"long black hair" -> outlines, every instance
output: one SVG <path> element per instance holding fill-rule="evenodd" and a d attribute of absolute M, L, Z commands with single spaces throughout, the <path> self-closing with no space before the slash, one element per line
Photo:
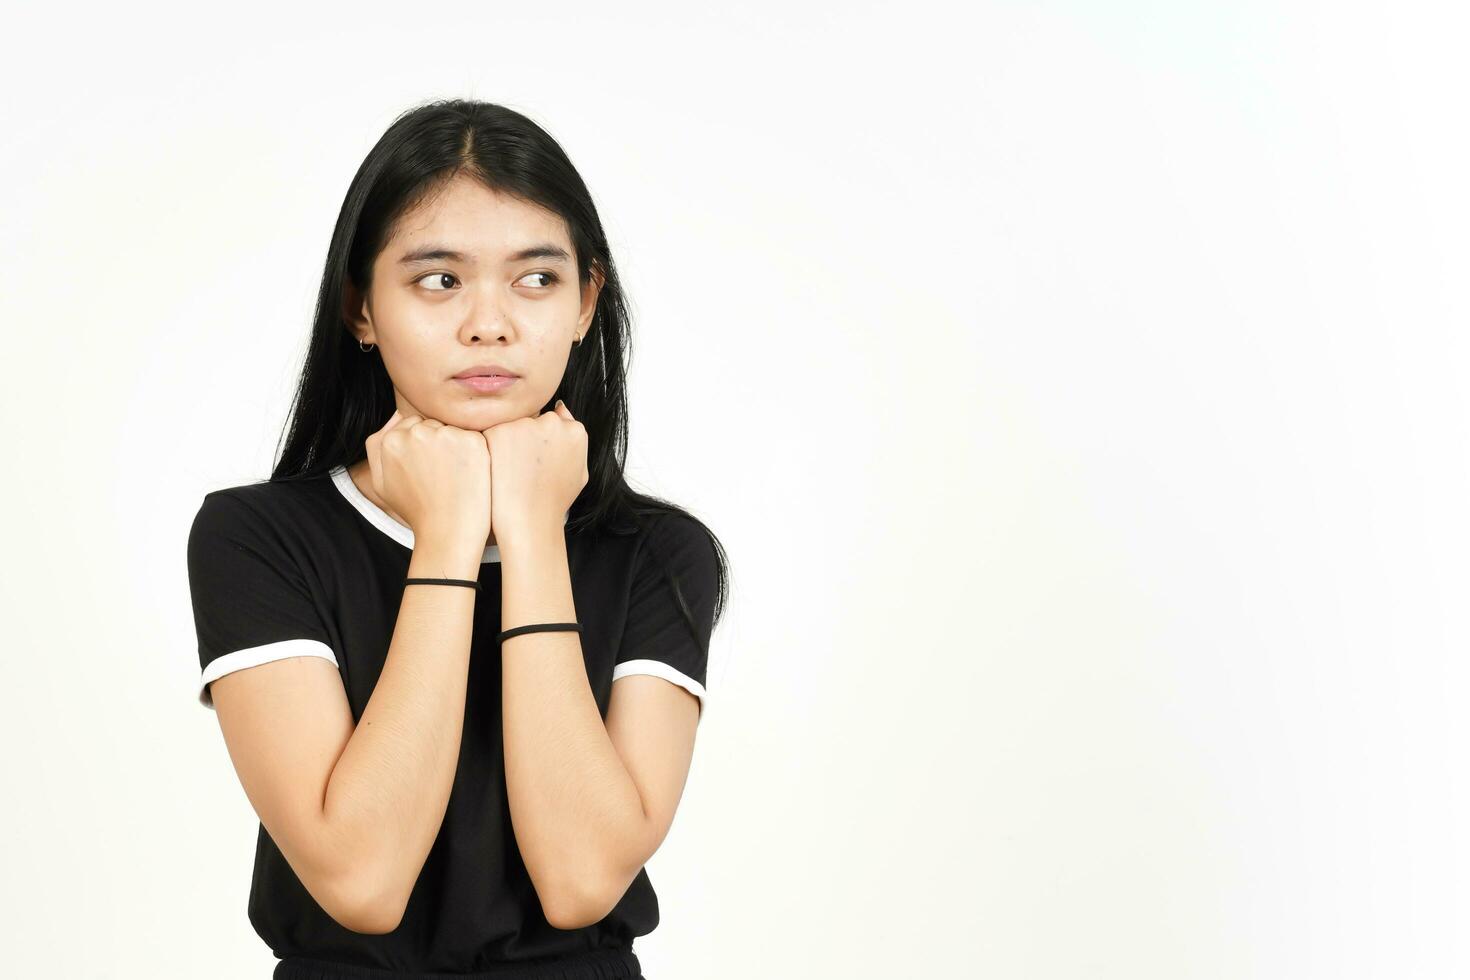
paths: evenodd
<path fill-rule="evenodd" d="M 603 278 L 594 315 L 582 342 L 573 347 L 563 380 L 541 411 L 549 411 L 560 397 L 588 433 L 588 481 L 570 510 L 568 532 L 635 533 L 661 515 L 677 514 L 695 521 L 709 537 L 719 566 L 715 621 L 720 619 L 727 601 L 728 561 L 723 545 L 703 522 L 675 503 L 632 490 L 623 475 L 627 448 L 626 366 L 631 349 L 628 309 L 602 224 L 587 188 L 560 145 L 534 121 L 502 105 L 473 100 L 445 99 L 421 104 L 398 115 L 364 159 L 346 193 L 328 249 L 309 343 L 271 482 L 313 478 L 366 458 L 365 439 L 383 426 L 396 407 L 391 381 L 380 356 L 364 354 L 344 320 L 345 285 L 350 282 L 360 296 L 368 295 L 374 261 L 390 237 L 396 219 L 460 174 L 471 176 L 491 189 L 559 213 L 569 228 L 581 286 L 586 287 L 594 270 Z M 665 571 L 680 608 L 693 629 L 691 613 L 675 578 Z"/>

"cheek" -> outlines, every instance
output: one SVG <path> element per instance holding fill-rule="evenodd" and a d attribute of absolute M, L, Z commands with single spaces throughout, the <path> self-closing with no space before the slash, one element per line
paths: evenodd
<path fill-rule="evenodd" d="M 453 373 L 445 367 L 456 362 L 447 358 L 441 349 L 443 345 L 433 340 L 437 333 L 421 324 L 407 325 L 400 321 L 380 322 L 378 334 L 385 340 L 379 347 L 384 366 L 394 387 L 421 410 L 429 413 L 434 402 L 445 397 L 442 383 Z"/>
<path fill-rule="evenodd" d="M 565 375 L 570 362 L 571 342 L 574 331 L 566 329 L 564 322 L 558 322 L 555 327 L 526 338 L 527 343 L 524 348 L 525 383 L 516 398 L 523 400 L 528 414 L 534 415 L 553 398 Z"/>

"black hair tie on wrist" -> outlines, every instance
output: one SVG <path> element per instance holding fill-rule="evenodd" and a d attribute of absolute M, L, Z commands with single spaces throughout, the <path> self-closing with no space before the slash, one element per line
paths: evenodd
<path fill-rule="evenodd" d="M 574 631 L 580 634 L 582 630 L 581 624 L 574 622 L 565 623 L 548 623 L 524 625 L 500 632 L 497 637 L 497 643 L 514 636 L 532 632 L 549 631 Z M 479 581 L 445 578 L 422 578 L 416 577 L 406 579 L 405 584 L 443 584 L 473 587 L 478 593 L 481 589 Z"/>
<path fill-rule="evenodd" d="M 481 588 L 479 581 L 446 578 L 424 578 L 416 577 L 406 579 L 404 584 L 442 584 L 457 585 L 474 588 L 478 593 Z"/>
<path fill-rule="evenodd" d="M 579 623 L 571 622 L 569 623 L 552 623 L 534 624 L 517 627 L 503 631 L 498 634 L 498 641 L 502 642 L 508 638 L 525 633 L 544 631 L 573 631 L 581 633 L 582 628 Z"/>

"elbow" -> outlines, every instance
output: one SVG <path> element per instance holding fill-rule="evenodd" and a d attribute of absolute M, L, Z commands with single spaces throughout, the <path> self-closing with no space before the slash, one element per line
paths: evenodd
<path fill-rule="evenodd" d="M 647 853 L 640 842 L 637 852 L 639 859 L 635 865 L 629 864 L 629 855 L 625 854 L 615 861 L 611 855 L 586 852 L 579 854 L 564 867 L 532 872 L 533 884 L 540 900 L 544 917 L 555 929 L 570 930 L 584 928 L 603 920 L 620 902 L 643 867 L 642 855 Z"/>
<path fill-rule="evenodd" d="M 395 931 L 401 923 L 406 909 L 407 901 L 372 882 L 358 880 L 341 882 L 337 887 L 330 890 L 331 904 L 322 906 L 333 920 L 351 932 L 369 935 L 383 935 Z"/>
<path fill-rule="evenodd" d="M 560 930 L 573 930 L 587 927 L 601 921 L 612 909 L 617 899 L 609 900 L 610 890 L 603 887 L 602 879 L 592 880 L 587 876 L 574 876 L 560 886 L 543 891 L 538 889 L 544 916 L 549 924 Z"/>
<path fill-rule="evenodd" d="M 413 880 L 403 884 L 403 870 L 392 863 L 391 842 L 364 833 L 338 819 L 330 821 L 324 815 L 308 855 L 311 859 L 298 872 L 298 876 L 325 913 L 342 927 L 352 932 L 367 935 L 383 935 L 395 931 L 402 922 Z"/>
<path fill-rule="evenodd" d="M 555 885 L 550 885 L 544 889 L 538 883 L 537 891 L 542 897 L 543 912 L 549 924 L 556 928 L 566 930 L 584 928 L 603 920 L 624 897 L 632 883 L 645 866 L 641 860 L 634 866 L 623 864 L 601 867 L 597 873 L 568 874 L 559 877 Z M 652 852 L 640 850 L 639 855 Z"/>
<path fill-rule="evenodd" d="M 394 932 L 402 922 L 403 910 L 379 905 L 352 910 L 340 917 L 333 916 L 342 926 L 352 932 L 368 935 L 384 935 Z"/>
<path fill-rule="evenodd" d="M 608 910 L 594 904 L 574 901 L 559 901 L 555 903 L 543 902 L 543 910 L 548 923 L 558 930 L 574 930 L 584 928 L 600 921 L 606 916 Z"/>

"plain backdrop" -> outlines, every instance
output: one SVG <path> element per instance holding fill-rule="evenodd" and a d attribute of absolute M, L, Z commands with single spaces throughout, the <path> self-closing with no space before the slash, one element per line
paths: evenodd
<path fill-rule="evenodd" d="M 275 961 L 245 918 L 257 821 L 232 768 L 214 715 L 200 705 L 184 542 L 204 492 L 268 476 L 302 354 L 329 235 L 352 173 L 395 114 L 431 97 L 478 97 L 524 111 L 559 139 L 591 188 L 634 305 L 630 478 L 706 519 L 732 559 L 731 610 L 715 633 L 708 712 L 674 830 L 650 864 L 663 922 L 635 945 L 650 978 L 1437 978 L 1470 975 L 1466 768 L 1470 568 L 1467 259 L 1466 15 L 1450 3 L 1100 2 L 384 5 L 380 3 L 11 9 L 0 41 L 3 388 L 3 774 L 0 975 L 265 979 Z"/>

